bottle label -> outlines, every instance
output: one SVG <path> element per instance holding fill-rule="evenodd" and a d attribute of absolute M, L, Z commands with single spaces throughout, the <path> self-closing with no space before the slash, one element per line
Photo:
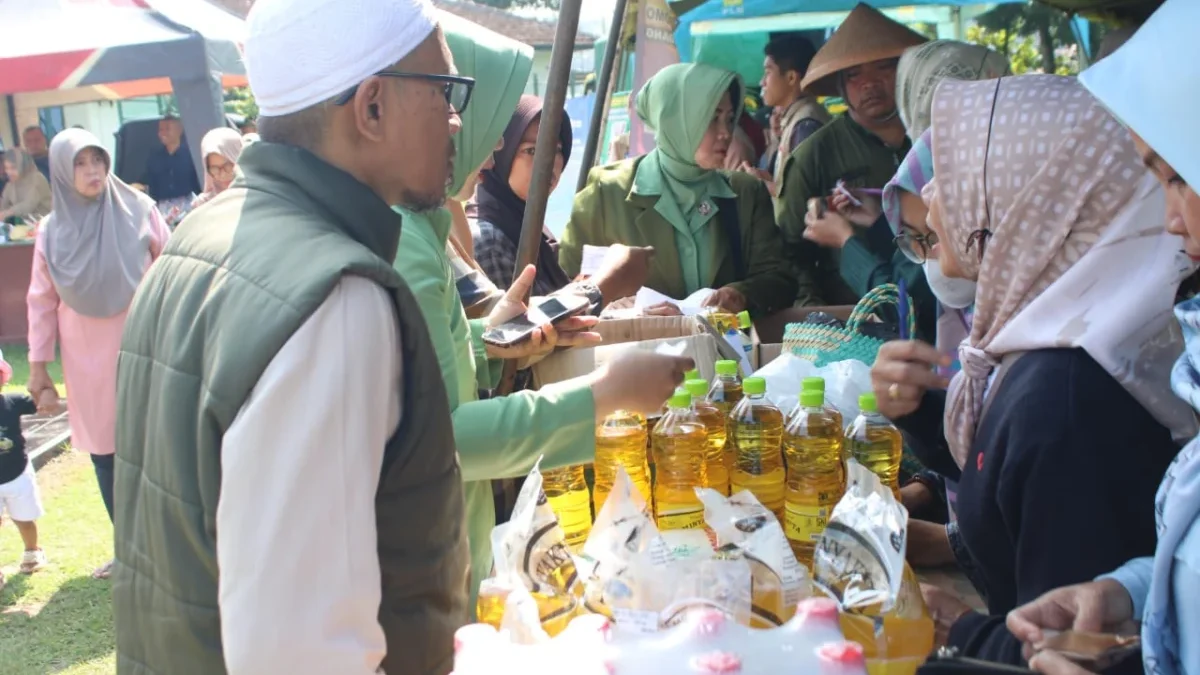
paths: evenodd
<path fill-rule="evenodd" d="M 809 542 L 817 542 L 824 531 L 828 521 L 829 511 L 828 507 L 820 506 L 820 507 L 797 505 L 790 503 L 785 503 L 785 532 L 787 539 L 794 541 Z"/>
<path fill-rule="evenodd" d="M 657 525 L 660 530 L 671 530 L 696 529 L 704 527 L 704 512 L 702 507 L 690 506 L 672 509 L 669 505 L 665 505 L 659 512 L 657 516 Z"/>

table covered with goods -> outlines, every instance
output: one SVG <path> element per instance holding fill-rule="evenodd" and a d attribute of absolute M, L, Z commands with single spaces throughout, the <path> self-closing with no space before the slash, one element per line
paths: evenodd
<path fill-rule="evenodd" d="M 478 623 L 461 629 L 456 638 L 455 673 L 767 673 L 802 672 L 909 675 L 925 662 L 934 647 L 934 628 L 913 572 L 905 562 L 908 514 L 898 498 L 902 434 L 877 412 L 864 362 L 842 361 L 821 366 L 786 353 L 751 376 L 735 318 L 712 316 L 679 319 L 666 330 L 662 320 L 651 320 L 649 332 L 618 326 L 622 341 L 566 357 L 581 361 L 574 366 L 546 363 L 534 377 L 547 382 L 604 362 L 605 350 L 644 349 L 691 354 L 697 366 L 656 417 L 618 411 L 597 426 L 594 465 L 534 470 L 522 487 L 510 520 L 493 530 L 494 572 L 479 589 Z"/>

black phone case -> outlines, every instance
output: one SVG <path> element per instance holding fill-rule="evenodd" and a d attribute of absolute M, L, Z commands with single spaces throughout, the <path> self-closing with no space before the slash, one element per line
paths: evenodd
<path fill-rule="evenodd" d="M 1031 675 L 1033 671 L 1022 667 L 964 657 L 960 656 L 957 649 L 943 647 L 935 652 L 926 662 L 917 669 L 917 675 Z"/>

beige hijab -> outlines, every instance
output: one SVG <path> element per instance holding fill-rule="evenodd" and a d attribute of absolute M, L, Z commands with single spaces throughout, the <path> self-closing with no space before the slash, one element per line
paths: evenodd
<path fill-rule="evenodd" d="M 235 129 L 223 127 L 209 131 L 201 140 L 201 150 L 205 171 L 205 177 L 204 192 L 193 202 L 193 208 L 206 202 L 218 193 L 214 180 L 208 171 L 208 156 L 215 154 L 221 156 L 232 164 L 236 165 L 246 144 L 245 138 Z"/>
<path fill-rule="evenodd" d="M 933 106 L 932 145 L 935 177 L 925 193 L 940 198 L 947 245 L 957 252 L 965 275 L 978 280 L 973 327 L 959 351 L 963 369 L 952 381 L 945 412 L 946 438 L 960 467 L 971 449 L 990 375 L 1006 354 L 1048 348 L 1082 347 L 1179 439 L 1197 433 L 1192 409 L 1171 394 L 1168 375 L 1184 344 L 1171 313 L 1175 288 L 1194 268 L 1179 249 L 1178 239 L 1164 233 L 1165 204 L 1162 192 L 1143 167 L 1125 130 L 1074 78 L 1032 75 L 979 82 L 947 80 L 938 87 Z M 982 232 L 989 233 L 981 262 L 978 242 Z"/>
<path fill-rule="evenodd" d="M 15 164 L 19 178 L 8 183 L 0 196 L 0 210 L 11 210 L 13 215 L 28 221 L 38 221 L 52 210 L 52 195 L 49 183 L 37 168 L 32 156 L 20 148 L 13 148 L 3 153 L 3 160 Z"/>
<path fill-rule="evenodd" d="M 1004 56 L 985 47 L 952 40 L 937 40 L 907 49 L 901 57 L 897 70 L 896 86 L 898 111 L 909 136 L 914 142 L 929 128 L 932 102 L 937 85 L 944 79 L 969 80 L 989 80 L 1009 74 L 1009 63 Z"/>

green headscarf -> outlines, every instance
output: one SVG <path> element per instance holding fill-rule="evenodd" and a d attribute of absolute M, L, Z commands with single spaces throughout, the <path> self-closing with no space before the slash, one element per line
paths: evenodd
<path fill-rule="evenodd" d="M 738 90 L 733 96 L 735 124 L 740 117 L 743 105 L 741 93 L 744 89 L 740 77 L 735 73 L 704 64 L 671 64 L 653 76 L 636 95 L 637 116 L 655 133 L 656 148 L 647 155 L 638 169 L 638 184 L 655 183 L 653 175 L 642 176 L 643 172 L 658 172 L 665 194 L 672 196 L 685 223 L 691 221 L 692 212 L 705 198 L 732 196 L 729 186 L 717 171 L 703 169 L 695 163 L 694 157 L 710 125 L 714 112 L 723 97 L 735 83 Z"/>
<path fill-rule="evenodd" d="M 451 195 L 457 194 L 467 181 L 467 177 L 483 163 L 501 137 L 524 90 L 533 66 L 533 49 L 475 24 L 443 12 L 440 18 L 440 23 L 460 74 L 476 80 L 470 103 L 462 117 L 462 130 L 453 137 L 457 154 Z"/>
<path fill-rule="evenodd" d="M 510 120 L 532 69 L 532 49 L 445 12 L 439 12 L 439 21 L 460 74 L 477 79 L 471 100 L 462 118 L 462 130 L 453 137 L 457 153 L 451 196 L 461 190 L 471 172 L 477 169 L 494 149 Z M 449 282 L 452 298 L 445 299 L 454 306 L 432 310 L 449 314 L 452 343 L 437 345 L 447 389 L 457 393 L 455 405 L 475 400 L 477 393 L 476 373 L 467 318 L 459 294 L 463 287 L 460 271 L 448 257 L 442 263 L 455 278 Z M 493 565 L 489 537 L 495 522 L 491 484 L 484 481 L 466 484 L 467 525 L 472 557 L 471 608 L 475 606 L 479 584 Z M 424 249 L 404 243 L 432 230 L 445 247 L 451 224 L 450 212 L 444 208 L 428 213 L 417 214 L 399 206 L 393 206 L 405 219 L 395 266 L 402 276 L 412 273 L 413 265 L 406 257 Z"/>

